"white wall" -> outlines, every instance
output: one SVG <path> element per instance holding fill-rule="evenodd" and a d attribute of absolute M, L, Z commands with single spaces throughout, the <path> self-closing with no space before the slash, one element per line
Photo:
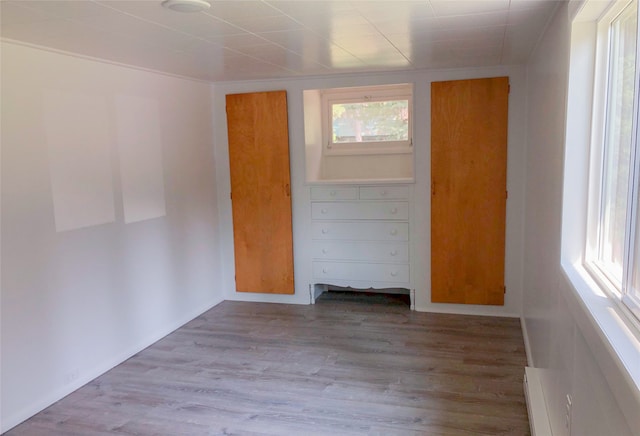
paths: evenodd
<path fill-rule="evenodd" d="M 524 324 L 530 364 L 543 370 L 543 388 L 554 435 L 596 436 L 609 435 L 623 436 L 640 434 L 640 427 L 628 420 L 637 418 L 637 406 L 630 402 L 638 398 L 637 388 L 622 373 L 601 333 L 597 331 L 579 299 L 576 290 L 561 268 L 561 249 L 562 201 L 567 82 L 569 71 L 569 53 L 570 31 L 567 3 L 561 5 L 527 66 L 527 101 L 528 109 L 527 132 L 524 295 L 523 296 Z M 566 424 L 566 395 L 572 396 L 572 410 L 570 414 L 570 426 Z"/>
<path fill-rule="evenodd" d="M 412 268 L 413 283 L 416 290 L 416 310 L 519 316 L 521 311 L 523 224 L 523 211 L 525 136 L 525 76 L 523 67 L 496 67 L 488 68 L 338 76 L 319 78 L 307 78 L 272 81 L 221 83 L 214 85 L 214 134 L 218 196 L 220 216 L 223 281 L 226 299 L 232 299 L 305 304 L 309 303 L 309 286 L 312 282 L 310 240 L 310 220 L 309 187 L 305 181 L 305 140 L 303 106 L 303 91 L 310 89 L 407 83 L 414 83 L 414 120 L 415 183 L 413 190 L 415 200 L 414 217 L 415 226 L 410 230 L 414 256 Z M 430 132 L 430 85 L 432 81 L 449 80 L 510 75 L 511 87 L 509 117 L 508 180 L 509 199 L 507 206 L 506 287 L 505 306 L 483 306 L 434 304 L 430 302 Z M 295 295 L 285 296 L 236 293 L 234 283 L 234 262 L 227 135 L 226 131 L 225 94 L 274 90 L 287 90 L 288 100 L 293 212 Z"/>
<path fill-rule="evenodd" d="M 221 301 L 218 219 L 212 139 L 210 85 L 15 45 L 2 43 L 1 278 L 1 431 L 8 429 Z"/>

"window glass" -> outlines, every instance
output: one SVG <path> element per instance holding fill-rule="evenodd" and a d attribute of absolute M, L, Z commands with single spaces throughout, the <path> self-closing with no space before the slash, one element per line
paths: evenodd
<path fill-rule="evenodd" d="M 412 154 L 412 100 L 413 86 L 409 84 L 396 84 L 375 86 L 325 89 L 322 93 L 323 155 L 347 155 Z"/>
<path fill-rule="evenodd" d="M 610 64 L 604 150 L 605 148 L 602 191 L 602 212 L 600 232 L 599 251 L 600 266 L 619 289 L 622 285 L 625 242 L 625 232 L 628 202 L 632 136 L 632 127 L 635 84 L 637 15 L 635 5 L 629 5 L 610 26 Z"/>
<path fill-rule="evenodd" d="M 344 103 L 335 103 L 331 105 L 332 111 L 332 142 L 336 144 L 343 143 L 367 142 L 404 141 L 409 140 L 409 100 L 389 100 L 383 101 Z"/>

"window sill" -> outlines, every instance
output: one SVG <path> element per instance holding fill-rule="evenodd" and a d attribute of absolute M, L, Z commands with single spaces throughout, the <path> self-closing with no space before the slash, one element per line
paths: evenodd
<path fill-rule="evenodd" d="M 393 147 L 363 147 L 359 148 L 355 147 L 351 148 L 342 148 L 338 145 L 329 148 L 325 148 L 324 151 L 325 156 L 343 156 L 360 155 L 358 156 L 367 155 L 383 155 L 412 154 L 413 152 L 413 146 Z"/>
<path fill-rule="evenodd" d="M 623 303 L 621 297 L 619 290 L 608 275 L 605 270 L 601 268 L 595 263 L 586 262 L 583 266 L 586 272 L 595 283 L 595 288 L 599 291 L 603 291 L 605 296 L 609 298 L 616 307 L 622 320 L 628 325 L 630 330 L 636 336 L 636 340 L 640 342 L 640 319 L 635 316 L 630 308 Z"/>
<path fill-rule="evenodd" d="M 631 428 L 640 428 L 640 417 L 637 412 L 640 408 L 640 333 L 615 302 L 603 291 L 585 268 L 579 264 L 563 261 L 563 271 L 575 290 L 572 294 L 575 298 L 571 305 L 574 318 L 598 363 Z"/>

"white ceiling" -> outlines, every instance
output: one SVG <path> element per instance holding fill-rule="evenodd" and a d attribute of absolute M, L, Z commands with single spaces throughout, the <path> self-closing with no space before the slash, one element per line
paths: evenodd
<path fill-rule="evenodd" d="M 211 8 L 203 12 L 193 13 L 174 12 L 162 7 L 160 0 L 99 1 L 95 0 L 58 1 L 2 0 L 0 4 L 1 37 L 136 66 L 211 81 L 226 81 L 320 75 L 340 73 L 521 64 L 525 63 L 559 0 L 390 0 L 386 1 L 306 0 L 210 0 Z"/>

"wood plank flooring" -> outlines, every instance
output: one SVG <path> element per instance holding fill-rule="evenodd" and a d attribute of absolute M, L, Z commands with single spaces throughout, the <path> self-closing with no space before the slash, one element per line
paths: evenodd
<path fill-rule="evenodd" d="M 494 435 L 530 435 L 522 382 L 526 360 L 519 320 L 513 319 L 411 312 L 403 296 L 386 296 L 332 292 L 323 295 L 314 306 L 302 306 L 233 302 L 224 302 L 5 434 L 10 435 L 383 435 L 432 435 L 437 436 Z"/>

